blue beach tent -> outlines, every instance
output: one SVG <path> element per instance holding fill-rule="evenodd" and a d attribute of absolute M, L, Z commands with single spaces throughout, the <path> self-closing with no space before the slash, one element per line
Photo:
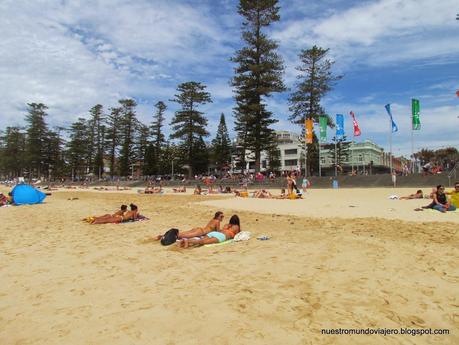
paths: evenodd
<path fill-rule="evenodd" d="M 42 203 L 45 198 L 46 198 L 46 194 L 38 190 L 30 185 L 24 184 L 19 184 L 14 187 L 12 191 L 13 202 L 15 205 L 34 204 Z"/>

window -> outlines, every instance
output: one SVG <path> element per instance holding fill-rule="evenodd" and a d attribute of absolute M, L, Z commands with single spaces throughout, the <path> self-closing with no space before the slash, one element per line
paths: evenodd
<path fill-rule="evenodd" d="M 325 157 L 321 157 L 321 163 L 322 165 L 326 163 L 326 161 Z"/>
<path fill-rule="evenodd" d="M 285 160 L 284 163 L 285 166 L 297 166 L 297 159 L 294 159 L 290 160 Z"/>
<path fill-rule="evenodd" d="M 262 168 L 266 169 L 267 167 L 267 162 L 268 161 L 264 160 L 262 162 Z"/>
<path fill-rule="evenodd" d="M 361 163 L 363 161 L 363 157 L 362 154 L 359 154 L 358 158 Z"/>
<path fill-rule="evenodd" d="M 296 156 L 297 152 L 297 149 L 287 149 L 284 151 L 285 155 L 290 155 L 295 154 Z"/>
<path fill-rule="evenodd" d="M 290 139 L 290 134 L 283 134 L 282 138 L 283 137 L 285 139 Z"/>

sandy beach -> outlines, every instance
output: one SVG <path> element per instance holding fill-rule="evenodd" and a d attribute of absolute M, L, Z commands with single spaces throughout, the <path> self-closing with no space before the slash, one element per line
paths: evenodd
<path fill-rule="evenodd" d="M 310 190 L 303 200 L 270 200 L 237 198 L 232 196 L 148 195 L 137 194 L 136 190 L 103 192 L 74 190 L 57 191 L 41 205 L 0 208 L 0 344 L 373 344 L 459 344 L 459 305 L 458 296 L 459 270 L 458 211 L 447 215 L 432 211 L 414 212 L 414 208 L 427 204 L 429 200 L 390 200 L 387 196 L 413 194 L 413 189 L 388 189 L 370 189 Z M 180 249 L 175 246 L 163 247 L 150 237 L 174 227 L 184 230 L 205 224 L 217 210 L 225 211 L 225 222 L 234 212 L 240 216 L 242 229 L 252 232 L 251 240 L 221 246 Z M 123 203 L 135 202 L 148 221 L 122 224 L 90 225 L 80 220 L 87 215 L 113 213 Z M 320 330 L 337 328 L 364 329 L 448 329 L 450 335 L 323 335 Z M 261 235 L 271 236 L 269 241 L 256 240 Z"/>

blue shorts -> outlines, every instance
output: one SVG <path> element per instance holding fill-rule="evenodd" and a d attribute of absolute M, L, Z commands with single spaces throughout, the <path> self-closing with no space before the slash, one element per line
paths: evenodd
<path fill-rule="evenodd" d="M 209 233 L 208 232 L 207 237 L 211 238 L 215 238 L 219 241 L 217 242 L 223 242 L 227 239 L 226 238 L 225 234 L 215 231 L 213 231 Z"/>

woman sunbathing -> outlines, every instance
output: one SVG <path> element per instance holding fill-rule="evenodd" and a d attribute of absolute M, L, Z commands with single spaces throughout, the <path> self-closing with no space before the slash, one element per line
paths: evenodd
<path fill-rule="evenodd" d="M 162 188 L 161 186 L 159 187 L 147 187 L 144 192 L 146 194 L 151 194 L 162 193 Z"/>
<path fill-rule="evenodd" d="M 264 189 L 260 190 L 253 192 L 253 197 L 256 198 L 273 198 L 272 194 Z"/>
<path fill-rule="evenodd" d="M 194 228 L 188 231 L 178 232 L 177 239 L 188 238 L 203 236 L 213 231 L 220 231 L 220 225 L 223 220 L 224 216 L 223 212 L 218 211 L 205 227 L 200 227 Z M 158 235 L 153 239 L 157 240 L 161 240 L 164 235 Z"/>
<path fill-rule="evenodd" d="M 207 233 L 205 237 L 199 239 L 191 238 L 184 238 L 177 244 L 182 248 L 186 248 L 190 245 L 201 245 L 217 243 L 223 242 L 230 239 L 233 239 L 237 233 L 241 232 L 239 216 L 233 215 L 230 219 L 228 224 L 227 224 L 219 231 L 214 231 Z"/>
<path fill-rule="evenodd" d="M 122 205 L 122 206 L 121 210 L 112 215 L 107 214 L 99 217 L 94 217 L 94 218 L 90 220 L 90 224 L 97 224 L 118 223 L 125 222 L 129 221 L 134 220 L 138 217 L 138 207 L 135 205 L 131 203 L 130 206 L 130 211 L 127 211 L 127 206 L 126 205 Z M 123 206 L 126 206 L 124 209 L 124 212 L 123 210 Z"/>
<path fill-rule="evenodd" d="M 186 188 L 187 187 L 183 186 L 178 188 L 173 188 L 173 192 L 176 193 L 184 193 L 186 192 Z"/>

